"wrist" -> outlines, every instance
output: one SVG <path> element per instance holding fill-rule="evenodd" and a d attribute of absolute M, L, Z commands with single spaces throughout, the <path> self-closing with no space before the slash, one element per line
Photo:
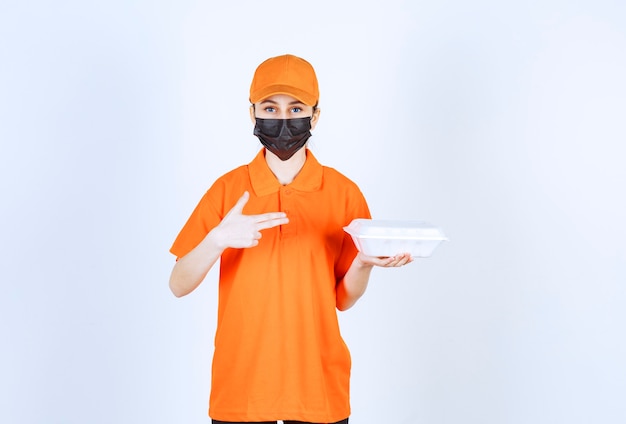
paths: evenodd
<path fill-rule="evenodd" d="M 372 269 L 374 265 L 370 261 L 368 256 L 363 254 L 364 253 L 359 252 L 355 258 L 354 263 L 354 265 L 358 267 L 359 268 L 366 270 L 368 269 Z"/>
<path fill-rule="evenodd" d="M 220 230 L 218 227 L 214 227 L 205 237 L 204 242 L 210 250 L 217 252 L 221 254 L 227 247 L 222 239 Z"/>

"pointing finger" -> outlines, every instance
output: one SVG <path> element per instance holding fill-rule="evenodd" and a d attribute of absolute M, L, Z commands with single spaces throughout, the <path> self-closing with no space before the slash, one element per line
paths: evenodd
<path fill-rule="evenodd" d="M 284 214 L 276 213 L 279 215 L 273 214 L 271 215 L 277 215 L 257 223 L 257 228 L 260 230 L 272 228 L 281 225 L 288 224 L 289 220 Z"/>
<path fill-rule="evenodd" d="M 282 212 L 268 212 L 270 213 L 266 213 L 255 215 L 253 217 L 257 223 L 262 223 L 266 221 L 270 221 L 278 219 L 286 218 L 286 213 Z"/>

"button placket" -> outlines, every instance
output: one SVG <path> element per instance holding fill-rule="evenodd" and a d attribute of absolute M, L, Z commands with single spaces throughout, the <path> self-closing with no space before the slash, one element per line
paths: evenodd
<path fill-rule="evenodd" d="M 281 207 L 282 211 L 286 213 L 289 219 L 289 223 L 281 226 L 281 237 L 291 236 L 296 234 L 297 225 L 297 221 L 296 217 L 290 212 L 294 211 L 293 195 L 294 193 L 292 189 L 287 187 L 281 187 L 280 193 L 280 197 Z"/>

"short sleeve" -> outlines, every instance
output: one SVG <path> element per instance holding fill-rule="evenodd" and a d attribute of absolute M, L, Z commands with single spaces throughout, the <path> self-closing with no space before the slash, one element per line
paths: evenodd
<path fill-rule="evenodd" d="M 370 211 L 364 196 L 355 184 L 354 190 L 351 190 L 346 200 L 346 206 L 344 222 L 344 226 L 349 225 L 352 220 L 358 218 L 371 219 Z M 358 251 L 350 235 L 344 231 L 343 236 L 342 248 L 338 259 L 335 266 L 335 273 L 336 281 L 339 282 L 344 276 L 358 253 Z"/>
<path fill-rule="evenodd" d="M 178 258 L 183 257 L 196 247 L 212 229 L 220 223 L 223 217 L 223 191 L 222 186 L 218 181 L 206 192 L 197 205 L 176 238 L 169 251 Z"/>

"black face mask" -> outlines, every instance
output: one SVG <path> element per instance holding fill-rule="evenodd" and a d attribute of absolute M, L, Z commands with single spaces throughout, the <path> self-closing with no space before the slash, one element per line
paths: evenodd
<path fill-rule="evenodd" d="M 299 150 L 304 146 L 311 135 L 311 116 L 306 118 L 286 119 L 266 119 L 256 118 L 256 122 L 254 130 L 254 135 L 258 137 L 263 145 L 271 152 L 284 161 L 288 160 Z"/>

